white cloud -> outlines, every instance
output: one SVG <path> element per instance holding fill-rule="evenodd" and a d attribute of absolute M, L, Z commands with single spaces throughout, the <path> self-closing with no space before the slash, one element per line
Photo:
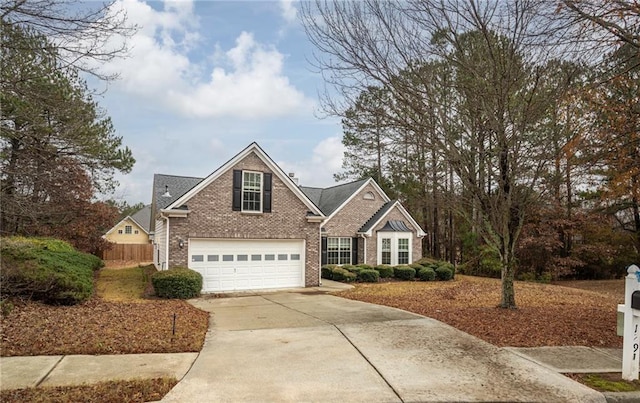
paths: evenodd
<path fill-rule="evenodd" d="M 299 180 L 300 185 L 314 187 L 326 187 L 333 186 L 335 182 L 333 175 L 341 171 L 344 148 L 340 136 L 334 136 L 323 139 L 314 148 L 310 161 L 278 162 L 278 163 L 286 173 L 293 172 Z"/>
<path fill-rule="evenodd" d="M 314 102 L 293 86 L 283 72 L 284 56 L 274 47 L 259 43 L 250 32 L 241 32 L 237 38 L 234 47 L 225 51 L 217 44 L 213 58 L 214 66 L 196 63 L 189 58 L 189 52 L 202 39 L 192 1 L 166 1 L 162 10 L 156 10 L 140 0 L 118 0 L 112 6 L 115 12 L 118 8 L 127 12 L 129 23 L 138 25 L 140 29 L 129 41 L 130 57 L 106 63 L 102 68 L 105 73 L 121 75 L 115 86 L 121 90 L 161 105 L 180 115 L 205 118 L 220 117 L 258 118 L 283 116 L 311 110 Z M 295 18 L 295 8 L 289 5 L 293 11 Z M 112 45 L 118 46 L 121 42 Z"/>
<path fill-rule="evenodd" d="M 279 4 L 280 4 L 281 13 L 282 17 L 286 22 L 291 23 L 295 22 L 297 15 L 297 9 L 293 4 L 295 0 L 280 0 Z"/>

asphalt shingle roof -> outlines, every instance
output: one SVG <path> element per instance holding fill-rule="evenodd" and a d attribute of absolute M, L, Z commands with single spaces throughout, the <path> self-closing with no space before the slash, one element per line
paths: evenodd
<path fill-rule="evenodd" d="M 373 225 L 390 210 L 396 201 L 393 200 L 386 203 L 358 230 L 359 233 L 363 233 L 369 231 Z"/>
<path fill-rule="evenodd" d="M 150 229 L 151 219 L 151 205 L 147 205 L 133 214 L 130 217 L 148 233 L 149 233 Z"/>
<path fill-rule="evenodd" d="M 171 175 L 155 174 L 154 177 L 153 187 L 154 195 L 153 199 L 155 200 L 157 211 L 158 211 L 167 207 L 203 180 L 203 178 L 188 177 Z M 165 194 L 168 190 L 170 196 L 166 198 Z"/>
<path fill-rule="evenodd" d="M 345 184 L 337 185 L 326 189 L 307 187 L 299 187 L 311 201 L 318 206 L 325 216 L 329 216 L 360 188 L 368 179 L 361 180 Z"/>

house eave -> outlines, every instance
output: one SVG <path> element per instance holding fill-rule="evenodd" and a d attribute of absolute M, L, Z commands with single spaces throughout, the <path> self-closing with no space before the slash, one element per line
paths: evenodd
<path fill-rule="evenodd" d="M 159 212 L 161 213 L 161 217 L 165 218 L 178 217 L 187 217 L 191 210 L 179 209 L 163 209 Z"/>

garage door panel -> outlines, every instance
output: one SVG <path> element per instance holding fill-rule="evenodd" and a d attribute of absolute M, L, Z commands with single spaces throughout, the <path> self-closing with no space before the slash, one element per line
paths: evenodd
<path fill-rule="evenodd" d="M 258 289 L 292 287 L 304 286 L 304 242 L 299 240 L 218 240 L 195 239 L 189 241 L 189 267 L 203 274 L 203 291 L 207 292 Z"/>

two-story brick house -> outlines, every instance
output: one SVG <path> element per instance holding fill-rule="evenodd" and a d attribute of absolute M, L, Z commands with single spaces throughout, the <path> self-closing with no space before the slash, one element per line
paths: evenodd
<path fill-rule="evenodd" d="M 154 263 L 159 270 L 180 266 L 186 266 L 200 272 L 204 279 L 203 292 L 314 286 L 320 284 L 320 266 L 324 263 L 408 263 L 421 257 L 421 238 L 425 233 L 399 202 L 390 200 L 374 181 L 370 179 L 324 189 L 301 187 L 274 162 L 256 143 L 253 143 L 205 178 L 184 177 L 154 174 L 153 199 Z"/>

